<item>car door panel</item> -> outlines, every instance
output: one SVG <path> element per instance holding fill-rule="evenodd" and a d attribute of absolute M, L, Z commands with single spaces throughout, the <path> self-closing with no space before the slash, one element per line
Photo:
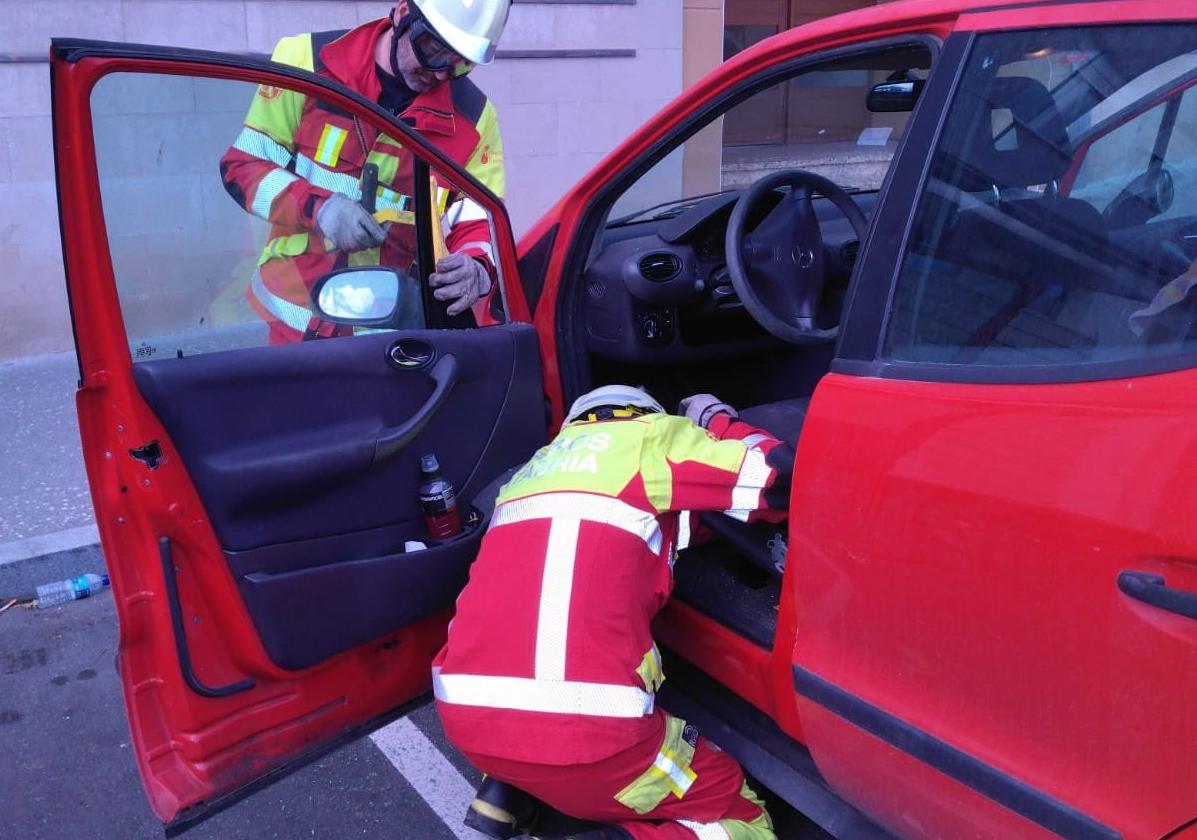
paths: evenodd
<path fill-rule="evenodd" d="M 1134 380 L 1045 386 L 1002 386 L 914 383 L 832 375 L 823 381 L 804 430 L 801 470 L 806 470 L 793 510 L 805 512 L 796 526 L 810 552 L 798 560 L 797 586 L 804 595 L 794 656 L 799 676 L 822 680 L 905 725 L 907 735 L 942 743 L 930 758 L 936 769 L 1008 806 L 1009 826 L 1001 836 L 1025 836 L 1016 813 L 1069 836 L 1113 836 L 1113 825 L 1131 836 L 1158 836 L 1184 818 L 1197 790 L 1186 770 L 1197 747 L 1197 726 L 1171 709 L 1185 674 L 1194 674 L 1197 622 L 1134 601 L 1118 590 L 1118 576 L 1127 568 L 1164 575 L 1172 586 L 1196 585 L 1197 533 L 1181 511 L 1191 508 L 1194 393 L 1191 371 Z M 838 727 L 812 725 L 827 697 L 799 689 L 799 702 L 812 751 L 824 773 L 874 805 L 892 827 L 917 801 L 876 794 L 899 769 L 892 746 L 911 751 L 910 739 L 870 751 L 846 750 Z M 943 778 L 917 795 L 931 813 L 936 799 L 953 799 L 951 783 Z"/>
<path fill-rule="evenodd" d="M 145 362 L 133 367 L 138 388 L 177 446 L 224 550 L 243 553 L 266 546 L 361 532 L 418 519 L 419 457 L 425 453 L 436 453 L 444 473 L 464 499 L 511 465 L 510 452 L 529 453 L 543 440 L 543 415 L 537 341 L 531 326 L 515 325 L 468 331 L 408 331 L 359 337 L 351 341 L 313 342 Z M 445 404 L 400 456 L 374 464 L 375 443 L 385 429 L 396 427 L 416 413 L 434 388 L 427 372 L 434 359 L 415 370 L 392 365 L 387 350 L 398 341 L 423 343 L 438 357 L 451 354 L 457 359 L 457 379 Z"/>
<path fill-rule="evenodd" d="M 137 324 L 180 323 L 177 300 L 165 300 L 173 320 L 155 320 L 158 288 L 203 301 L 211 285 L 181 286 L 191 259 L 244 290 L 265 240 L 263 227 L 188 227 L 246 212 L 226 196 L 217 165 L 254 95 L 274 97 L 280 88 L 319 97 L 402 142 L 422 167 L 430 167 L 488 214 L 504 309 L 512 319 L 527 319 L 508 220 L 501 201 L 404 125 L 330 80 L 254 58 L 176 49 L 65 40 L 52 48 L 54 132 L 63 246 L 80 373 L 77 403 L 85 463 L 120 626 L 118 664 L 137 764 L 155 815 L 177 829 L 422 700 L 431 684 L 429 664 L 443 642 L 454 597 L 464 582 L 485 522 L 468 522 L 461 536 L 440 543 L 425 537 L 417 497 L 420 454 L 436 453 L 465 513 L 494 480 L 543 443 L 545 430 L 539 343 L 532 327 L 515 323 L 478 329 L 403 331 L 278 346 L 212 350 L 163 358 L 144 342 L 132 353 L 130 334 L 175 341 L 170 327 L 147 333 Z M 157 147 L 162 140 L 196 141 L 159 159 L 113 160 L 114 149 Z M 92 120 L 92 90 L 111 76 L 131 80 L 102 97 L 103 121 Z M 420 267 L 431 265 L 431 224 L 417 204 Z M 98 166 L 96 132 L 128 128 L 134 140 L 108 137 Z M 389 349 L 400 340 L 421 352 L 392 364 Z M 245 250 L 226 262 L 212 258 L 228 241 Z M 428 543 L 424 551 L 403 551 L 413 538 Z M 163 90 L 183 93 L 163 103 L 152 98 Z M 140 246 L 163 262 L 136 257 Z M 222 332 L 213 347 L 234 346 Z M 203 337 L 214 327 L 199 319 Z M 122 206 L 129 194 L 143 203 Z"/>
<path fill-rule="evenodd" d="M 482 532 L 476 525 L 466 535 L 408 556 L 399 551 L 407 540 L 429 541 L 420 514 L 417 491 L 420 454 L 436 453 L 445 475 L 458 489 L 464 515 L 476 490 L 542 443 L 537 423 L 542 417 L 537 341 L 531 326 L 514 324 L 479 331 L 405 332 L 369 336 L 353 340 L 234 351 L 141 363 L 133 369 L 139 391 L 167 431 L 191 477 L 268 653 L 281 668 L 302 668 L 450 606 L 464 582 Z M 393 366 L 388 351 L 398 342 L 416 342 L 457 359 L 459 371 L 451 395 L 401 456 L 374 464 L 375 442 L 385 428 L 396 427 L 418 410 L 432 389 L 426 370 Z"/>

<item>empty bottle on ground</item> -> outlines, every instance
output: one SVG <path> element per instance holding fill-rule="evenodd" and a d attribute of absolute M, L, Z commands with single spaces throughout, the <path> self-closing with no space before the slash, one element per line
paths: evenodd
<path fill-rule="evenodd" d="M 37 587 L 37 599 L 39 608 L 45 608 L 78 599 L 85 598 L 109 585 L 109 577 L 105 574 L 101 575 L 91 573 L 87 573 L 74 578 L 41 585 Z"/>

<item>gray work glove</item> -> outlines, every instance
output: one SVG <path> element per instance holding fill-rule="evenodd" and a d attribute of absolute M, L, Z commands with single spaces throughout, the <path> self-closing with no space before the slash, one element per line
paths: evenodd
<path fill-rule="evenodd" d="M 440 301 L 454 301 L 447 308 L 448 315 L 456 315 L 464 312 L 492 288 L 490 274 L 481 262 L 465 254 L 452 254 L 438 260 L 435 272 L 430 275 L 429 283 L 433 290 L 433 296 Z"/>
<path fill-rule="evenodd" d="M 338 250 L 349 252 L 380 246 L 385 238 L 385 232 L 371 214 L 358 203 L 339 193 L 334 193 L 321 205 L 316 215 L 316 222 L 322 234 L 333 242 Z"/>
<path fill-rule="evenodd" d="M 708 427 L 712 419 L 720 413 L 727 413 L 733 418 L 737 418 L 738 414 L 733 407 L 710 394 L 695 394 L 681 400 L 678 407 L 678 414 L 682 415 L 704 429 Z"/>

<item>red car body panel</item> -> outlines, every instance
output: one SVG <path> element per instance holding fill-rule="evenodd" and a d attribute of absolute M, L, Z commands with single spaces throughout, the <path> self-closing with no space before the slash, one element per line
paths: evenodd
<path fill-rule="evenodd" d="M 1135 379 L 1063 385 L 1008 386 L 917 383 L 830 375 L 823 380 L 803 435 L 791 526 L 797 537 L 789 584 L 803 594 L 794 663 L 999 769 L 1135 837 L 1159 837 L 1192 815 L 1197 779 L 1188 771 L 1197 752 L 1197 717 L 1176 714 L 1176 674 L 1197 673 L 1197 622 L 1151 608 L 1118 592 L 1117 575 L 1126 569 L 1163 574 L 1170 585 L 1197 591 L 1197 523 L 1187 513 L 1197 501 L 1191 477 L 1197 464 L 1197 374 L 1187 371 Z M 846 750 L 840 742 L 846 732 L 813 703 L 800 701 L 808 744 L 827 778 L 859 795 L 909 771 L 893 750 Z M 876 796 L 869 812 L 896 828 L 907 809 L 925 816 L 933 800 L 953 802 L 955 784 L 930 779 L 902 798 Z M 952 836 L 951 824 L 923 824 L 931 835 Z M 1023 836 L 1015 822 L 993 836 Z"/>

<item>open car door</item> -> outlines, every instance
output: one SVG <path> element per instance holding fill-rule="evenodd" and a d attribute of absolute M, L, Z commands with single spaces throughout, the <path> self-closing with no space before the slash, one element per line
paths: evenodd
<path fill-rule="evenodd" d="M 515 275 L 515 250 L 500 199 L 382 110 L 322 76 L 261 60 L 203 52 L 59 39 L 52 48 L 54 130 L 62 237 L 80 371 L 77 402 L 86 467 L 120 623 L 119 666 L 139 769 L 155 814 L 177 828 L 234 799 L 251 783 L 390 719 L 429 691 L 431 659 L 442 643 L 449 613 L 481 540 L 487 486 L 545 442 L 545 414 L 538 343 Z M 305 245 L 270 228 L 271 200 L 298 178 L 352 194 L 343 162 L 368 152 L 364 141 L 332 132 L 313 160 L 243 127 L 251 101 L 281 96 L 318 98 L 323 107 L 355 118 L 355 127 L 411 152 L 410 172 L 395 172 L 401 157 L 369 154 L 387 184 L 411 184 L 411 195 L 377 189 L 396 223 L 410 225 L 416 258 L 402 269 L 418 279 L 416 324 L 451 327 L 426 290 L 440 219 L 437 196 L 472 199 L 474 218 L 488 219 L 499 290 L 482 319 L 499 325 L 453 329 L 409 329 L 271 346 L 264 321 L 246 299 L 272 260 L 294 258 Z M 423 454 L 435 454 L 458 495 L 464 529 L 458 536 L 436 542 L 424 531 L 417 494 Z M 222 184 L 221 159 L 232 147 L 278 166 L 250 196 Z M 404 551 L 416 539 L 428 549 Z"/>

